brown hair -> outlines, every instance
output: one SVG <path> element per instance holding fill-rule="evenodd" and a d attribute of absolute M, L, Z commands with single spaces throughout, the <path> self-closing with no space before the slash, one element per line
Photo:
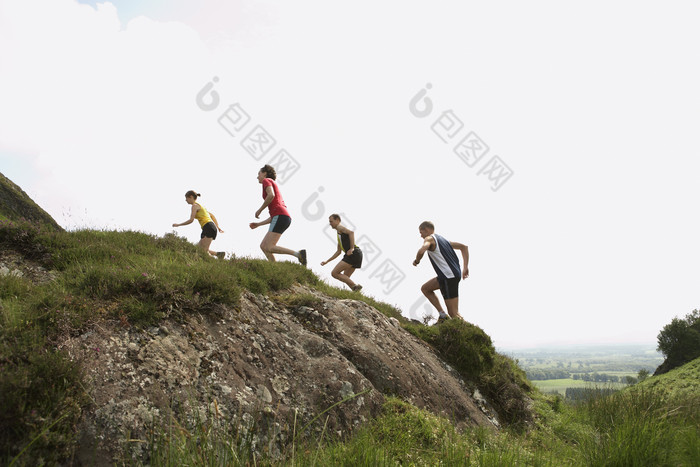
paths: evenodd
<path fill-rule="evenodd" d="M 201 196 L 202 195 L 198 193 L 193 190 L 188 190 L 185 195 L 186 197 L 191 196 L 196 200 L 197 198 Z"/>
<path fill-rule="evenodd" d="M 419 228 L 424 229 L 429 229 L 433 231 L 435 230 L 434 224 L 430 221 L 425 221 L 420 224 Z"/>
<path fill-rule="evenodd" d="M 341 219 L 340 215 L 333 213 L 335 214 L 331 214 L 329 217 L 339 221 L 342 222 Z"/>
<path fill-rule="evenodd" d="M 265 172 L 268 178 L 273 179 L 271 180 L 276 180 L 276 172 L 274 168 L 268 164 L 265 164 L 260 170 L 261 172 Z"/>

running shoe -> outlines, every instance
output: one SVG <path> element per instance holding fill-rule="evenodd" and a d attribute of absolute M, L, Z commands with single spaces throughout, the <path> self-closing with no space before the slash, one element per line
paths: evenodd
<path fill-rule="evenodd" d="M 217 252 L 216 254 L 217 258 L 222 259 L 226 258 L 225 257 L 225 252 L 221 251 L 223 252 Z"/>
<path fill-rule="evenodd" d="M 352 291 L 360 291 L 362 289 L 362 285 L 358 284 L 356 284 L 353 288 L 352 286 Z"/>
<path fill-rule="evenodd" d="M 300 253 L 299 258 L 300 263 L 305 266 L 307 265 L 307 258 L 306 251 L 307 250 L 303 249 L 298 253 Z"/>
<path fill-rule="evenodd" d="M 440 315 L 435 325 L 438 325 L 450 319 L 451 318 L 447 315 Z"/>

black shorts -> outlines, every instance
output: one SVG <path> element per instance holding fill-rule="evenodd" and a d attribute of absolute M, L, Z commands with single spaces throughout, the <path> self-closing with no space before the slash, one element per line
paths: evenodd
<path fill-rule="evenodd" d="M 363 258 L 362 251 L 356 247 L 353 252 L 353 254 L 349 256 L 346 254 L 343 256 L 342 261 L 349 264 L 353 267 L 357 269 L 361 268 Z"/>
<path fill-rule="evenodd" d="M 461 279 L 458 277 L 447 279 L 440 279 L 438 276 L 438 281 L 440 288 L 441 294 L 445 300 L 458 297 L 458 289 L 459 283 Z"/>
<path fill-rule="evenodd" d="M 291 217 L 284 215 L 277 215 L 272 218 L 270 225 L 269 232 L 273 232 L 281 234 L 286 231 L 286 229 L 290 226 L 291 222 Z"/>
<path fill-rule="evenodd" d="M 207 222 L 202 228 L 201 238 L 205 238 L 205 237 L 209 238 L 216 239 L 217 235 L 217 230 L 216 225 L 212 222 Z"/>

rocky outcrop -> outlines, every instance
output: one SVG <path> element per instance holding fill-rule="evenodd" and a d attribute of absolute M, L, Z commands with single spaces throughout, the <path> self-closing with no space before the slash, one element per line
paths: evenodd
<path fill-rule="evenodd" d="M 23 277 L 36 284 L 41 284 L 52 281 L 56 278 L 57 274 L 53 271 L 48 270 L 37 262 L 26 258 L 20 254 L 12 250 L 0 248 L 0 276 L 8 276 Z"/>
<path fill-rule="evenodd" d="M 125 328 L 123 323 L 103 324 L 64 342 L 62 347 L 72 358 L 82 362 L 86 371 L 92 405 L 85 412 L 81 426 L 81 454 L 86 462 L 111 461 L 127 454 L 143 460 L 153 421 L 173 417 L 184 425 L 194 416 L 203 421 L 213 419 L 248 435 L 256 449 L 274 455 L 279 454 L 301 428 L 323 411 L 334 406 L 308 428 L 312 435 L 322 430 L 341 437 L 351 434 L 361 423 L 378 414 L 385 395 L 396 395 L 417 406 L 445 416 L 462 425 L 494 426 L 498 423 L 482 398 L 477 404 L 472 389 L 423 342 L 403 330 L 395 319 L 390 319 L 362 301 L 333 299 L 309 288 L 297 286 L 290 293 L 312 296 L 311 306 L 284 307 L 265 296 L 245 292 L 237 309 L 220 308 L 214 315 L 190 315 L 181 322 L 164 322 L 161 326 L 143 330 Z"/>

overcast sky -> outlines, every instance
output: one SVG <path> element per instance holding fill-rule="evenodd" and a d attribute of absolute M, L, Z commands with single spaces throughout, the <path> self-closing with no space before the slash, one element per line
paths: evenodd
<path fill-rule="evenodd" d="M 263 259 L 259 246 L 265 230 L 247 228 L 263 199 L 255 173 L 266 162 L 280 168 L 280 188 L 294 220 L 278 244 L 294 249 L 307 248 L 310 268 L 329 281 L 333 265 L 319 266 L 337 247 L 327 224 L 328 214 L 340 212 L 365 251 L 365 265 L 353 276 L 366 294 L 398 306 L 407 317 L 420 317 L 426 312 L 419 286 L 435 274 L 427 261 L 411 266 L 421 242 L 417 224 L 432 219 L 439 234 L 470 246 L 470 277 L 460 285 L 460 311 L 465 318 L 483 328 L 500 348 L 579 343 L 654 343 L 663 325 L 700 307 L 699 172 L 700 82 L 700 8 L 693 2 L 575 2 L 260 1 L 150 1 L 0 0 L 0 169 L 66 228 L 132 229 L 162 235 L 190 216 L 183 194 L 193 188 L 224 229 L 212 248 Z M 191 224 L 176 231 L 196 243 L 200 227 Z"/>

